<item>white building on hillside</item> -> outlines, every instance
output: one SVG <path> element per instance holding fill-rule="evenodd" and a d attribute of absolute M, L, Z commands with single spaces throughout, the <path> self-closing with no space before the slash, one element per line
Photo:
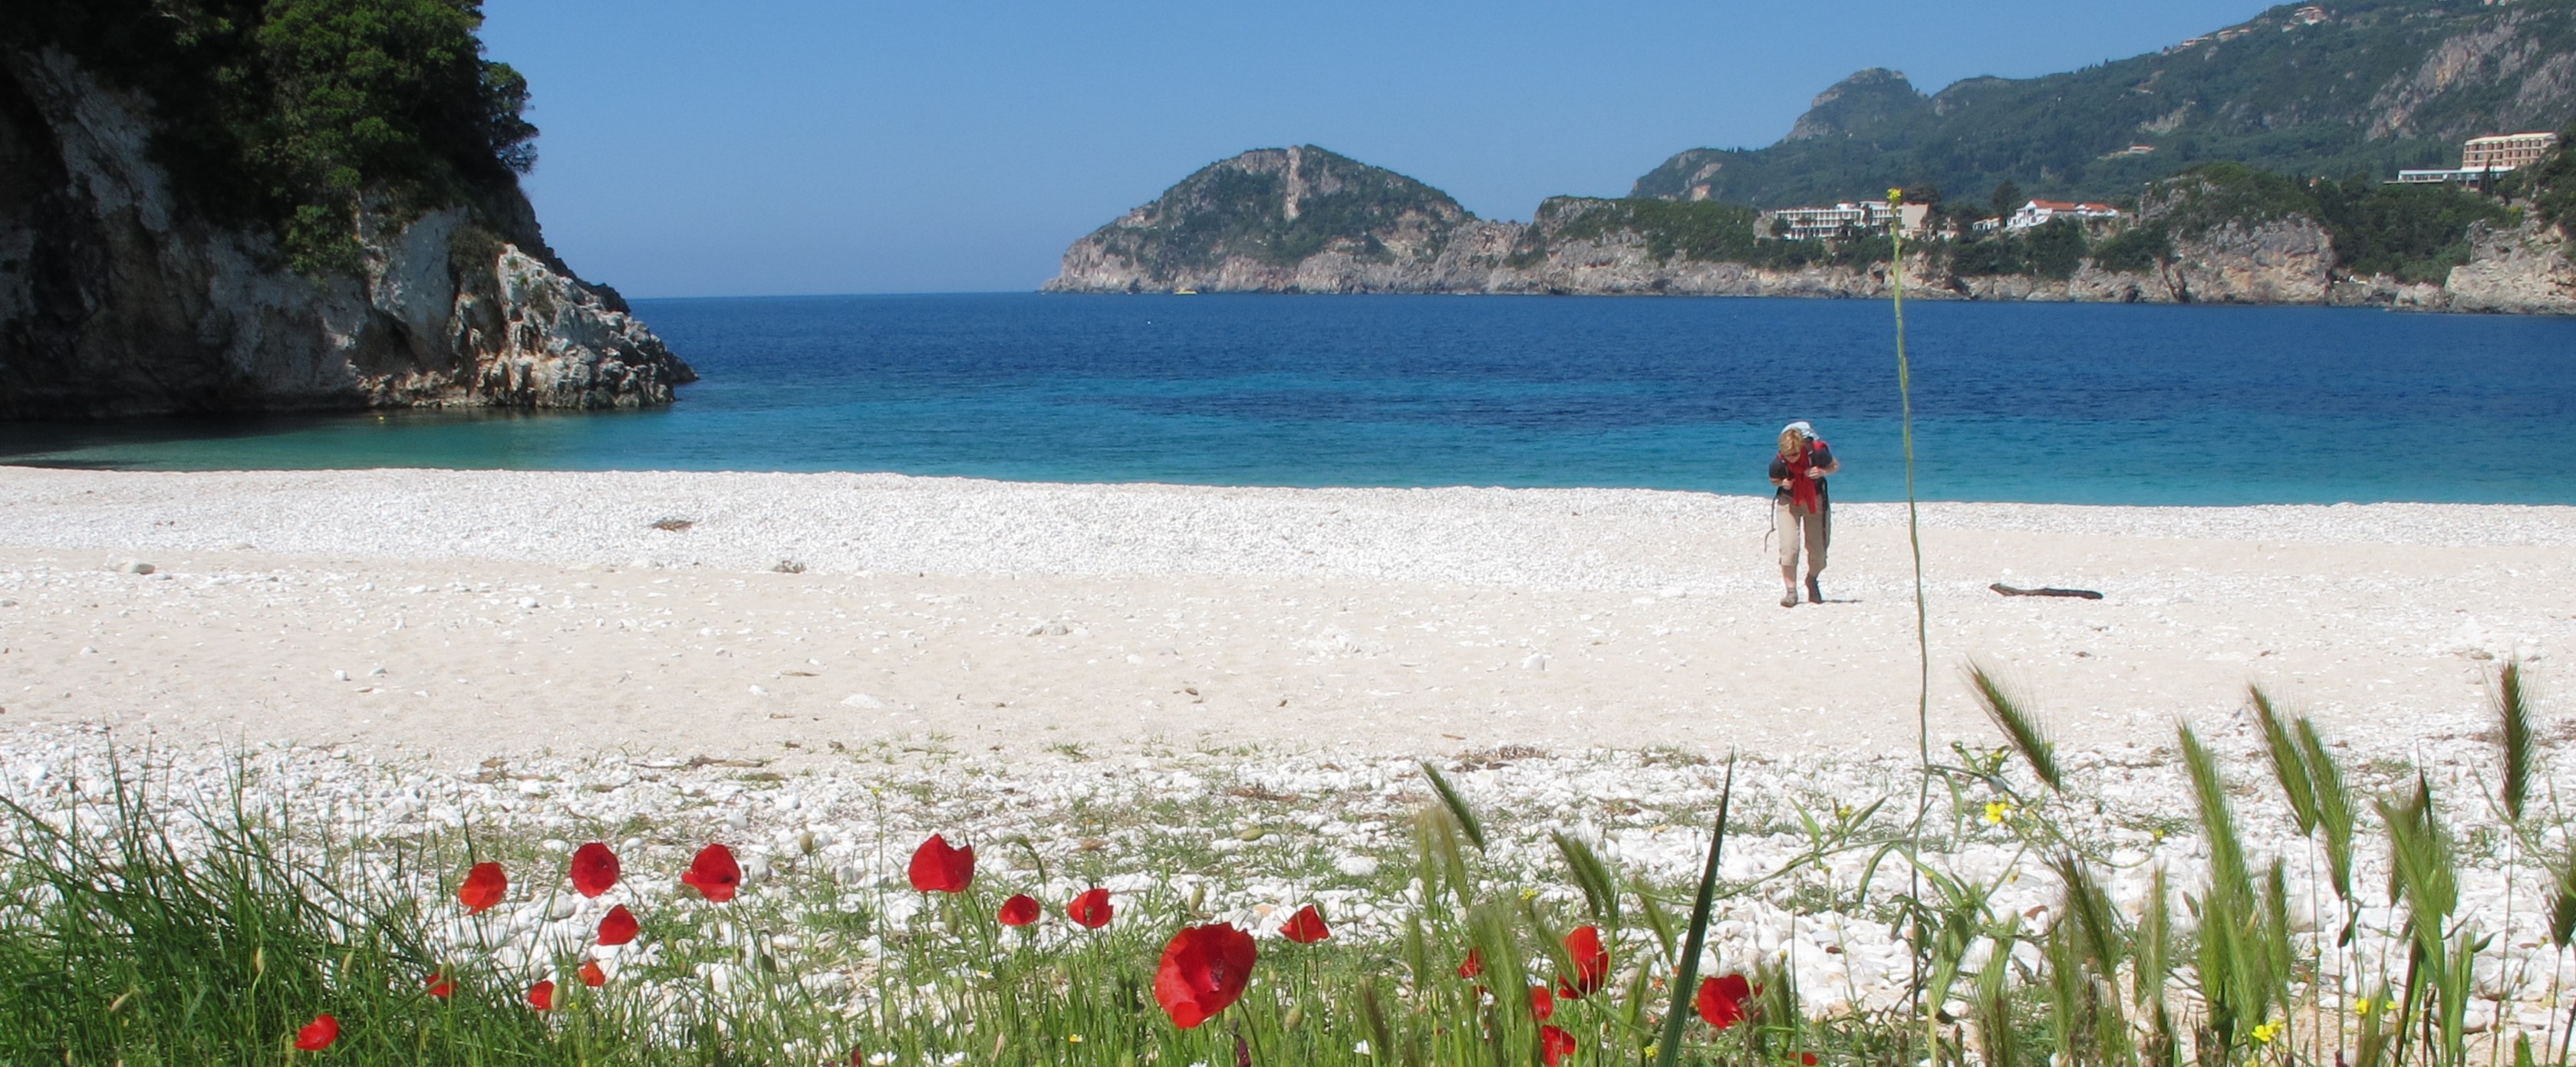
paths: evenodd
<path fill-rule="evenodd" d="M 2015 211 L 2003 224 L 2007 231 L 2021 231 L 2030 229 L 2060 218 L 2073 219 L 2080 223 L 2090 223 L 2099 220 L 2119 220 L 2124 214 L 2109 204 L 2094 202 L 2064 202 L 2033 199 Z"/>
<path fill-rule="evenodd" d="M 1929 210 L 1927 205 L 1908 204 L 1893 208 L 1882 201 L 1841 202 L 1831 207 L 1802 207 L 1767 210 L 1759 213 L 1756 222 L 1756 237 L 1809 240 L 1886 235 L 1892 224 L 1901 227 L 1906 236 L 1918 237 L 1923 234 Z"/>

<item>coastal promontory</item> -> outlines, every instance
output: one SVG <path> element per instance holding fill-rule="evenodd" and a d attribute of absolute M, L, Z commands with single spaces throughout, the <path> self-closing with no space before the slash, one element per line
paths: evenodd
<path fill-rule="evenodd" d="M 1900 243 L 1908 292 L 1933 299 L 2330 304 L 2575 315 L 2576 82 L 2568 76 L 2576 8 L 2564 3 L 2495 5 L 2385 0 L 2368 4 L 2287 6 L 2142 56 L 2034 79 L 1969 78 L 1926 96 L 1898 71 L 1868 68 L 1822 91 L 1778 143 L 1761 149 L 1694 149 L 1672 156 L 1619 197 L 1551 196 L 1523 222 L 1480 219 L 1432 185 L 1312 146 L 1256 150 L 1210 165 L 1071 246 L 1046 290 L 1064 292 L 1496 293 L 1881 297 L 1892 288 Z"/>

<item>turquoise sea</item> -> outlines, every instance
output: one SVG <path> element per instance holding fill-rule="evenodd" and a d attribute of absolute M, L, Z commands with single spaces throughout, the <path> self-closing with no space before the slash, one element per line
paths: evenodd
<path fill-rule="evenodd" d="M 1815 300 L 979 294 L 636 301 L 636 311 L 704 376 L 669 410 L 596 414 L 406 413 L 0 426 L 0 462 L 158 469 L 378 467 L 875 471 L 1030 480 L 1314 486 L 1622 486 L 1757 493 L 1775 430 L 1788 419 L 1810 419 L 1845 459 L 1838 499 L 1901 499 L 1903 480 L 1891 314 L 1883 302 Z M 1925 498 L 2139 504 L 2408 501 L 2576 504 L 2576 319 L 2408 314 L 2353 309 L 1914 302 L 1908 306 L 1921 493 Z"/>

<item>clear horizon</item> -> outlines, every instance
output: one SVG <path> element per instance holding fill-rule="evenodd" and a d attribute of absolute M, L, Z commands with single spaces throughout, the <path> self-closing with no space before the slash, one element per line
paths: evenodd
<path fill-rule="evenodd" d="M 1872 0 L 1796 5 L 1642 3 L 1573 12 L 1534 3 L 1368 6 L 1337 0 L 1284 12 L 1131 2 L 1080 11 L 1021 3 L 921 7 L 786 0 L 723 10 L 661 0 L 487 0 L 487 53 L 529 76 L 541 159 L 526 184 L 550 243 L 579 273 L 639 298 L 1029 291 L 1050 277 L 1065 246 L 1205 165 L 1251 149 L 1312 143 L 1440 187 L 1482 218 L 1523 219 L 1548 194 L 1616 195 L 1671 154 L 1695 147 L 1757 147 L 1778 141 L 1815 94 L 1861 68 L 1896 68 L 1927 93 L 1968 76 L 2030 77 L 2127 57 L 2251 17 L 2269 6 L 2249 0 L 2183 0 L 2158 6 L 2004 0 L 1935 6 Z"/>

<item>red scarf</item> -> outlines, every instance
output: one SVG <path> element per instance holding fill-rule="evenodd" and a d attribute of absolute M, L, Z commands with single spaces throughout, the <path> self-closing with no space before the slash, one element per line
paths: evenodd
<path fill-rule="evenodd" d="M 1826 446 L 1820 439 L 1811 439 L 1807 453 L 1794 458 L 1782 457 L 1790 486 L 1793 511 L 1807 515 L 1820 514 L 1822 505 L 1819 481 L 1807 475 L 1814 465 L 1813 452 Z"/>

